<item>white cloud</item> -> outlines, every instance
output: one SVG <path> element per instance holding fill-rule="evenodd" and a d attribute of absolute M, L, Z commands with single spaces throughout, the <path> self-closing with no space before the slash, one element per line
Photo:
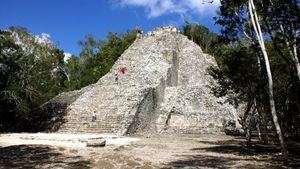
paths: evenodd
<path fill-rule="evenodd" d="M 187 2 L 185 4 L 194 12 L 198 14 L 208 16 L 208 15 L 212 15 L 216 14 L 216 12 L 220 5 L 220 1 L 218 0 L 183 0 Z"/>
<path fill-rule="evenodd" d="M 65 55 L 64 58 L 64 62 L 68 62 L 68 61 L 72 56 L 72 54 L 70 53 L 65 52 L 64 55 Z"/>
<path fill-rule="evenodd" d="M 51 36 L 49 34 L 45 33 L 41 33 L 41 35 L 38 35 L 35 37 L 37 42 L 40 44 L 51 44 L 52 43 L 51 38 Z"/>
<path fill-rule="evenodd" d="M 181 16 L 194 14 L 204 16 L 211 16 L 216 14 L 216 11 L 220 5 L 220 0 L 118 0 L 117 2 L 123 7 L 128 6 L 141 7 L 145 8 L 148 17 L 151 18 L 158 17 L 165 14 L 176 13 L 180 15 Z"/>

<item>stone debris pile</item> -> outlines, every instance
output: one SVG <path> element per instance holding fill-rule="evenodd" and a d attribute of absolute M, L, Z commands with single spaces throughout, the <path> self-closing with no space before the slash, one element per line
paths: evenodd
<path fill-rule="evenodd" d="M 120 57 L 114 65 L 109 73 L 102 77 L 97 83 L 85 88 L 85 92 L 76 92 L 80 93 L 75 100 L 68 104 L 65 110 L 66 116 L 64 116 L 65 123 L 61 125 L 58 131 L 72 133 L 80 132 L 91 133 L 116 133 L 120 135 L 134 133 L 161 133 L 166 132 L 189 133 L 212 133 L 221 131 L 224 120 L 235 120 L 236 109 L 230 105 L 225 103 L 223 98 L 216 98 L 210 91 L 209 86 L 217 84 L 213 78 L 207 74 L 206 69 L 210 66 L 216 66 L 215 60 L 210 56 L 203 53 L 200 47 L 179 33 L 177 27 L 163 27 L 155 29 L 148 35 L 139 35 L 135 41 Z M 126 72 L 120 76 L 115 80 L 114 72 L 124 65 L 126 66 Z M 95 110 L 97 118 L 95 122 L 91 121 L 92 114 Z"/>

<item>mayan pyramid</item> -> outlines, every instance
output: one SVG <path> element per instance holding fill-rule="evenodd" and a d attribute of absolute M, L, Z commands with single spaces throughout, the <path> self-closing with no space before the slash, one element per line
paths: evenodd
<path fill-rule="evenodd" d="M 211 92 L 209 86 L 215 85 L 215 81 L 211 76 L 207 74 L 207 68 L 212 65 L 217 66 L 214 58 L 207 54 L 203 53 L 200 47 L 183 35 L 174 27 L 162 27 L 157 28 L 145 35 L 139 34 L 133 44 L 124 52 L 113 66 L 111 70 L 96 83 L 79 90 L 61 94 L 50 101 L 43 106 L 44 110 L 53 113 L 59 112 L 64 114 L 63 121 L 59 126 L 55 128 L 58 132 L 77 133 L 115 133 L 120 135 L 134 133 L 145 133 L 149 132 L 154 133 L 174 132 L 181 133 L 213 133 L 221 131 L 224 120 L 232 119 L 236 119 L 235 115 L 236 111 L 231 105 L 226 104 L 222 98 L 216 98 Z M 128 70 L 125 73 L 120 75 L 118 81 L 115 81 L 114 72 L 118 70 L 124 64 Z M 91 121 L 91 116 L 95 110 L 98 118 L 95 122 Z"/>

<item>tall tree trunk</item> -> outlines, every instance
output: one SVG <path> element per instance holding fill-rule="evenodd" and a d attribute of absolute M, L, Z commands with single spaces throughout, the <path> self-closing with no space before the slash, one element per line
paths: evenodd
<path fill-rule="evenodd" d="M 250 123 L 246 130 L 246 137 L 247 143 L 246 141 L 247 147 L 251 147 L 251 143 L 252 133 L 251 125 Z"/>
<path fill-rule="evenodd" d="M 266 50 L 263 38 L 261 31 L 260 25 L 258 21 L 258 16 L 257 18 L 256 10 L 254 5 L 253 0 L 249 0 L 249 8 L 250 18 L 257 38 L 261 48 L 264 60 L 267 73 L 268 85 L 268 91 L 270 106 L 271 112 L 278 137 L 281 145 L 282 153 L 286 156 L 288 152 L 287 151 L 285 142 L 281 130 L 276 112 L 275 105 L 275 103 L 273 93 L 273 83 L 271 71 L 270 67 L 269 60 Z"/>
<path fill-rule="evenodd" d="M 294 55 L 292 56 L 294 56 L 293 60 L 296 68 L 298 79 L 300 82 L 300 65 L 298 57 L 297 49 L 297 45 L 295 40 L 295 43 L 293 45 L 293 51 Z"/>

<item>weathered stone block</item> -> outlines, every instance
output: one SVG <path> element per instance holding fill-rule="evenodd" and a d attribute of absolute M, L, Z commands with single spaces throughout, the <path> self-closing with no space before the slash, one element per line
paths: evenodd
<path fill-rule="evenodd" d="M 104 139 L 90 139 L 92 140 L 88 140 L 86 144 L 87 147 L 102 147 L 106 145 L 106 140 Z"/>

